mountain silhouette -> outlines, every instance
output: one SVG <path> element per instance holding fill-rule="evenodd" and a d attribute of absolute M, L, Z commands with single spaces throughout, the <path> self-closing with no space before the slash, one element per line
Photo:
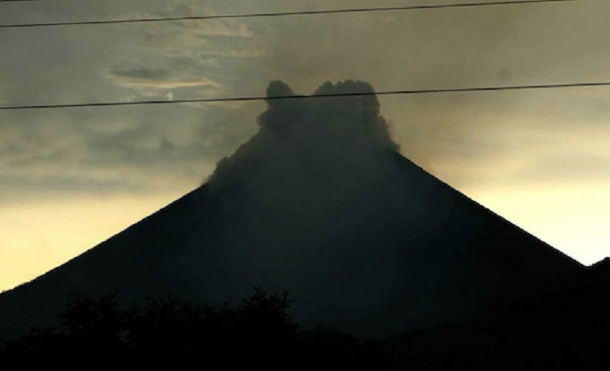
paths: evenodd
<path fill-rule="evenodd" d="M 220 161 L 216 170 L 205 184 L 79 256 L 28 283 L 0 295 L 0 336 L 19 336 L 32 326 L 53 325 L 69 293 L 100 295 L 116 292 L 118 300 L 125 305 L 168 294 L 212 305 L 233 302 L 248 295 L 255 286 L 272 293 L 288 291 L 295 299 L 290 312 L 303 325 L 323 322 L 362 336 L 387 336 L 413 329 L 463 321 L 512 305 L 516 297 L 533 297 L 585 271 L 585 267 L 455 190 L 402 156 L 389 135 L 385 119 L 380 115 L 377 97 L 369 96 L 267 100 L 268 109 L 258 117 L 259 131 L 232 155 Z M 314 94 L 373 92 L 371 85 L 361 82 L 324 83 Z M 267 90 L 268 97 L 294 94 L 286 84 L 275 80 Z"/>

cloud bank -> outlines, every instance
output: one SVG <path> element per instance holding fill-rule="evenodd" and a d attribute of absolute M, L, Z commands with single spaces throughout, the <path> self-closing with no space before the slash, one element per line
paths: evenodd
<path fill-rule="evenodd" d="M 178 88 L 203 86 L 214 87 L 220 87 L 218 83 L 205 76 L 182 76 L 165 69 L 154 69 L 139 67 L 127 69 L 113 69 L 108 72 L 108 77 L 117 85 L 133 88 L 143 88 L 174 89 Z"/>

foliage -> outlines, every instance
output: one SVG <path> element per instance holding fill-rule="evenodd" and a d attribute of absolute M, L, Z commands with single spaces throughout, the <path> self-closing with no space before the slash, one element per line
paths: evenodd
<path fill-rule="evenodd" d="M 68 299 L 59 329 L 34 328 L 27 336 L 7 343 L 0 351 L 0 357 L 3 363 L 29 364 L 34 363 L 77 365 L 100 365 L 123 365 L 198 364 L 213 368 L 257 365 L 272 369 L 297 369 L 320 366 L 322 362 L 337 364 L 346 356 L 359 358 L 361 353 L 357 351 L 362 345 L 354 338 L 341 332 L 320 327 L 313 331 L 301 331 L 287 314 L 290 304 L 287 293 L 281 296 L 270 295 L 258 288 L 253 294 L 236 306 L 226 305 L 220 309 L 194 306 L 190 303 L 173 298 L 150 298 L 143 307 L 132 306 L 126 309 L 120 309 L 115 294 L 96 297 L 73 295 Z M 353 365 L 362 366 L 361 362 L 349 362 Z M 334 352 L 338 349 L 350 350 Z"/>

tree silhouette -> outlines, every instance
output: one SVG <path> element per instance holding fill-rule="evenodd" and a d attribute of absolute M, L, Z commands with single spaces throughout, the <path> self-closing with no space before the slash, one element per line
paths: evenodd
<path fill-rule="evenodd" d="M 301 369 L 326 363 L 333 364 L 345 363 L 349 357 L 357 356 L 359 344 L 355 338 L 335 330 L 319 327 L 312 331 L 300 331 L 298 325 L 293 322 L 287 312 L 290 306 L 289 294 L 271 295 L 256 287 L 254 293 L 235 306 L 226 305 L 218 309 L 204 306 L 200 307 L 171 297 L 161 298 L 149 298 L 142 307 L 134 306 L 121 310 L 115 294 L 93 297 L 73 294 L 68 298 L 65 311 L 60 315 L 60 325 L 57 329 L 49 328 L 35 328 L 26 336 L 8 343 L 0 349 L 0 359 L 4 362 L 18 362 L 22 364 L 47 363 L 90 365 L 94 359 L 96 365 L 109 364 L 157 365 L 163 363 L 199 362 L 208 367 L 239 367 L 256 365 L 271 369 Z M 354 367 L 359 362 L 347 362 Z"/>
<path fill-rule="evenodd" d="M 209 369 L 260 368 L 270 370 L 306 370 L 330 368 L 356 370 L 437 370 L 441 369 L 506 370 L 546 369 L 559 370 L 583 369 L 602 370 L 609 364 L 607 335 L 609 299 L 607 295 L 608 282 L 598 284 L 592 282 L 530 302 L 520 302 L 507 310 L 459 323 L 409 332 L 385 339 L 364 342 L 344 332 L 321 324 L 311 329 L 302 329 L 287 315 L 291 303 L 287 294 L 271 296 L 258 287 L 251 296 L 232 306 L 228 305 L 218 308 L 199 306 L 172 297 L 150 298 L 141 306 L 121 308 L 114 294 L 96 297 L 73 295 L 69 297 L 58 328 L 33 328 L 28 335 L 16 340 L 0 342 L 0 368 L 14 364 L 21 366 L 42 365 L 78 366 L 82 368 L 113 367 L 157 367 L 162 364 L 171 367 L 198 365 Z"/>
<path fill-rule="evenodd" d="M 124 328 L 123 312 L 119 309 L 115 294 L 93 297 L 76 294 L 71 294 L 68 299 L 66 309 L 60 316 L 63 333 L 73 346 L 84 352 L 95 352 L 101 349 L 105 351 L 119 347 L 121 333 Z"/>

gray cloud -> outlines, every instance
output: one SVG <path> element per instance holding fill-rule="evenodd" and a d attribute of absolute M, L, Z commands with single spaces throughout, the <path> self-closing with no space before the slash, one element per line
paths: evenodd
<path fill-rule="evenodd" d="M 62 192 L 60 185 L 72 181 L 71 187 L 66 184 L 63 191 L 65 195 L 89 191 L 93 193 L 100 192 L 102 183 L 107 187 L 103 193 L 164 191 L 179 184 L 191 184 L 194 188 L 201 179 L 212 171 L 216 162 L 252 135 L 256 123 L 245 124 L 249 117 L 253 117 L 259 108 L 258 102 L 237 107 L 209 106 L 192 107 L 181 105 L 169 109 L 161 107 L 149 107 L 145 110 L 117 110 L 100 115 L 94 110 L 71 111 L 65 114 L 57 111 L 53 114 L 30 117 L 27 125 L 15 125 L 20 114 L 6 115 L 0 125 L 0 174 L 3 180 L 3 196 L 0 202 L 17 201 L 27 195 L 25 190 Z"/>
<path fill-rule="evenodd" d="M 108 78 L 118 85 L 133 88 L 146 88 L 171 89 L 189 87 L 200 87 L 204 86 L 216 88 L 220 86 L 220 84 L 205 76 L 182 76 L 178 75 L 172 71 L 164 69 L 155 69 L 140 67 L 125 69 L 113 69 L 107 72 Z"/>

